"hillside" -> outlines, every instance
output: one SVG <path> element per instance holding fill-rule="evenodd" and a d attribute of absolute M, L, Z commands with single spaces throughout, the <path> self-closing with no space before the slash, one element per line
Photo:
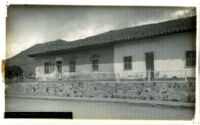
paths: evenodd
<path fill-rule="evenodd" d="M 34 48 L 38 45 L 35 45 L 27 49 L 12 57 L 6 60 L 6 65 L 10 66 L 15 65 L 17 65 L 21 67 L 25 76 L 31 75 L 35 75 L 35 70 L 36 62 L 34 58 L 30 57 L 28 57 L 28 55 L 32 50 L 33 52 Z"/>

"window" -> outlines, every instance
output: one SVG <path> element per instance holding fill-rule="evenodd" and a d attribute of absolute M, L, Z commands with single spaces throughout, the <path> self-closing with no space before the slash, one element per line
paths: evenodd
<path fill-rule="evenodd" d="M 124 70 L 131 70 L 132 68 L 132 57 L 131 56 L 127 56 L 125 57 L 124 58 Z"/>
<path fill-rule="evenodd" d="M 45 62 L 44 65 L 44 72 L 45 74 L 49 74 L 50 72 L 50 68 L 51 64 L 47 62 Z"/>
<path fill-rule="evenodd" d="M 76 62 L 73 60 L 72 59 L 69 63 L 69 71 L 72 72 L 76 72 L 76 68 L 75 65 L 76 67 Z"/>
<path fill-rule="evenodd" d="M 99 60 L 97 59 L 93 59 L 92 61 L 92 65 L 93 71 L 98 71 L 99 69 L 99 64 L 98 66 Z"/>
<path fill-rule="evenodd" d="M 196 51 L 186 51 L 186 67 L 189 67 L 197 65 L 196 64 Z"/>
<path fill-rule="evenodd" d="M 95 71 L 99 71 L 99 60 L 100 56 L 96 54 L 94 54 L 94 55 L 90 57 L 90 60 L 92 64 L 92 70 Z"/>

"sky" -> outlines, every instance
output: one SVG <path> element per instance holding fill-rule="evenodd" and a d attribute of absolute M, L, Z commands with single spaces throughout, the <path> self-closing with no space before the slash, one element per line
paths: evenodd
<path fill-rule="evenodd" d="M 90 36 L 113 30 L 136 26 L 145 24 L 154 23 L 160 22 L 168 20 L 181 18 L 183 17 L 195 15 L 195 12 L 193 8 L 167 7 L 126 7 L 86 6 L 29 6 L 25 6 L 13 5 L 8 7 L 6 26 L 6 58 L 9 58 L 34 45 L 40 43 L 48 42 L 53 40 L 62 39 L 68 41 L 73 41 L 78 39 L 82 39 Z"/>

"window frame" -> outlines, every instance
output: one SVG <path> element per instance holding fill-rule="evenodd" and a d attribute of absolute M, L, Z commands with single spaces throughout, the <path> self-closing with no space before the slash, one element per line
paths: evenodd
<path fill-rule="evenodd" d="M 50 70 L 51 66 L 50 68 L 51 64 L 50 62 L 44 62 L 44 74 L 50 74 L 51 73 Z"/>
<path fill-rule="evenodd" d="M 132 56 L 124 56 L 123 59 L 123 69 L 126 71 L 132 70 Z M 128 57 L 130 60 L 127 61 Z"/>
<path fill-rule="evenodd" d="M 70 73 L 76 72 L 76 61 L 74 60 L 70 60 L 69 63 L 69 72 L 72 72 Z"/>
<path fill-rule="evenodd" d="M 185 54 L 185 67 L 187 68 L 192 67 L 196 67 L 196 51 L 194 50 L 189 50 L 191 51 L 186 51 Z M 189 58 L 188 56 L 189 54 Z"/>
<path fill-rule="evenodd" d="M 92 71 L 94 72 L 98 72 L 99 70 L 99 59 L 95 58 L 97 59 L 92 59 Z M 96 63 L 93 62 L 96 61 Z M 96 70 L 95 68 L 96 66 Z"/>

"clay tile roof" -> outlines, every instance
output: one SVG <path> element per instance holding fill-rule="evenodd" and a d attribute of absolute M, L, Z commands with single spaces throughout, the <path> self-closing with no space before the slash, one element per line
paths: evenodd
<path fill-rule="evenodd" d="M 188 17 L 175 20 L 173 20 L 157 23 L 149 24 L 140 26 L 132 27 L 116 30 L 111 31 L 100 34 L 82 39 L 70 42 L 68 42 L 59 39 L 54 41 L 48 42 L 43 44 L 39 44 L 35 45 L 33 51 L 28 55 L 30 56 L 34 56 L 42 54 L 56 52 L 66 50 L 81 48 L 91 46 L 106 44 L 109 44 L 117 42 L 122 42 L 125 40 L 133 40 L 149 38 L 164 35 L 181 32 L 184 32 L 190 30 L 194 30 L 196 27 L 196 16 L 191 16 L 193 17 Z"/>

